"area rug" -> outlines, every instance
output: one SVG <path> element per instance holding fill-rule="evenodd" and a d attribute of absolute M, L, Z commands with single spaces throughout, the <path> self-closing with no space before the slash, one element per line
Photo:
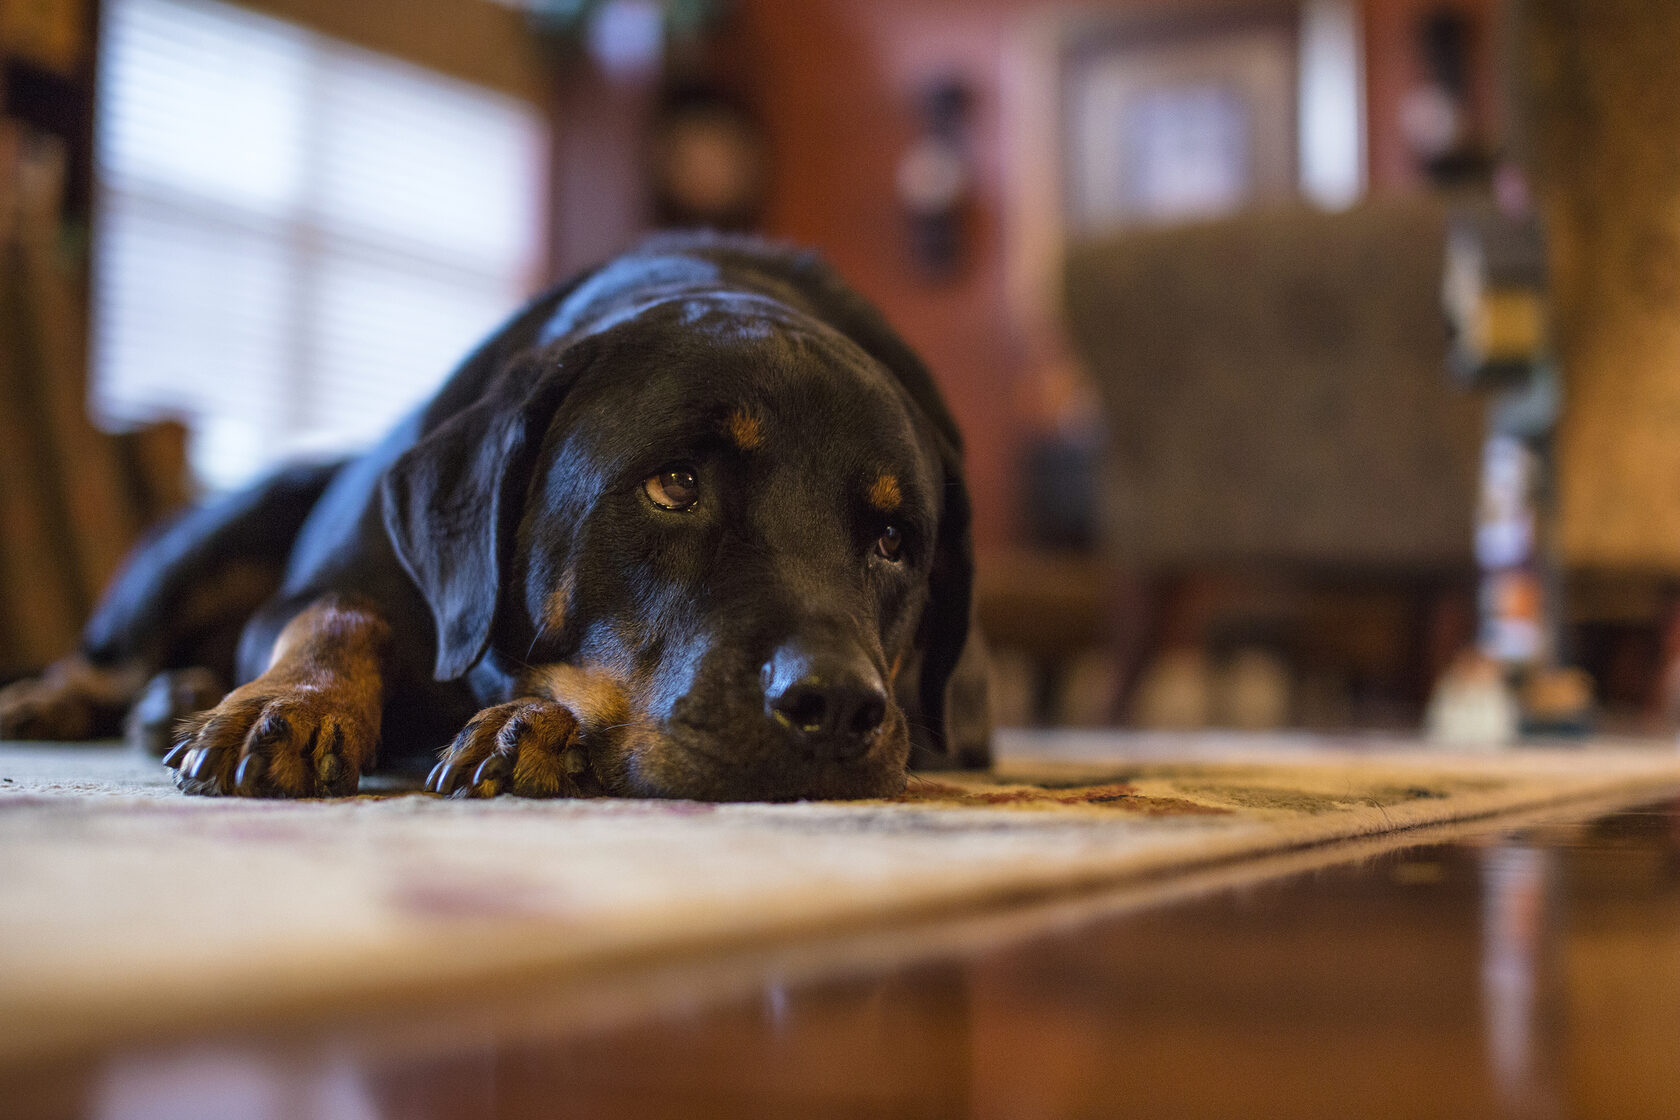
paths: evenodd
<path fill-rule="evenodd" d="M 1670 743 L 1451 755 L 1394 742 L 1102 735 L 1004 738 L 1001 764 L 990 775 L 921 777 L 896 801 L 782 805 L 631 801 L 456 801 L 396 792 L 312 804 L 184 798 L 164 782 L 161 767 L 116 747 L 0 746 L 0 1033 L 0 1065 L 37 1061 L 122 1039 L 290 1009 L 325 1008 L 456 986 L 480 994 L 614 966 L 992 907 L 1111 886 L 1433 824 L 1590 800 L 1655 798 L 1680 788 L 1680 755 Z"/>

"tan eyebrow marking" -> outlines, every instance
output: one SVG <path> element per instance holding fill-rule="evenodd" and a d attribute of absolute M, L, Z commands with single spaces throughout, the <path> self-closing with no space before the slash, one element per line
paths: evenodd
<path fill-rule="evenodd" d="M 765 438 L 763 422 L 743 408 L 738 408 L 731 413 L 725 422 L 725 426 L 728 436 L 737 447 L 743 450 L 754 450 L 763 445 Z"/>
<path fill-rule="evenodd" d="M 868 492 L 868 500 L 873 507 L 884 512 L 890 512 L 896 510 L 902 502 L 902 493 L 898 480 L 893 475 L 884 473 L 877 477 Z"/>
<path fill-rule="evenodd" d="M 562 633 L 565 624 L 567 608 L 575 583 L 575 574 L 571 569 L 567 569 L 546 599 L 543 607 L 542 628 L 544 633 L 553 636 Z"/>

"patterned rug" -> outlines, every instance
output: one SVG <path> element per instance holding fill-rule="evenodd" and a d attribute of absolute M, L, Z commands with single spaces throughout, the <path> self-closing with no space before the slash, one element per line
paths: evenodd
<path fill-rule="evenodd" d="M 1092 735 L 1005 737 L 1000 767 L 991 775 L 917 777 L 905 797 L 881 802 L 722 805 L 617 800 L 461 802 L 394 792 L 330 802 L 262 802 L 184 798 L 164 782 L 161 766 L 110 746 L 0 746 L 0 961 L 0 1065 L 33 1061 L 119 1040 L 303 1008 L 311 1011 L 465 987 L 480 995 L 598 970 L 882 925 L 1172 876 L 1358 838 L 1544 806 L 1657 797 L 1680 788 L 1680 755 L 1671 744 L 1454 755 L 1365 740 L 1328 748 L 1317 740 Z"/>

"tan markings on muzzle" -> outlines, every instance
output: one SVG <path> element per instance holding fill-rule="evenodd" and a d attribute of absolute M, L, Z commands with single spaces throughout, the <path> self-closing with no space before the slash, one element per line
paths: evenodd
<path fill-rule="evenodd" d="M 585 734 L 595 733 L 607 728 L 623 724 L 631 718 L 628 693 L 623 683 L 601 671 L 562 663 L 535 667 L 523 683 L 526 691 L 549 698 L 570 710 Z"/>
<path fill-rule="evenodd" d="M 726 432 L 733 443 L 742 450 L 755 450 L 763 445 L 765 438 L 763 422 L 744 408 L 738 408 L 729 415 L 725 423 Z"/>
<path fill-rule="evenodd" d="M 868 500 L 873 507 L 884 512 L 891 512 L 897 509 L 902 502 L 902 494 L 899 482 L 893 475 L 884 473 L 877 477 L 868 492 Z"/>

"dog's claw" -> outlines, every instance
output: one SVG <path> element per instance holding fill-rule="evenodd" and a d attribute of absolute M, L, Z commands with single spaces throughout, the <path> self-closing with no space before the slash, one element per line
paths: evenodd
<path fill-rule="evenodd" d="M 201 747 L 188 750 L 181 759 L 176 775 L 177 783 L 186 782 L 199 783 L 199 791 L 209 793 L 226 793 L 230 787 L 226 772 L 230 753 L 226 748 L 214 747 Z"/>
<path fill-rule="evenodd" d="M 436 775 L 435 792 L 445 796 L 452 796 L 458 784 L 464 768 L 457 763 L 445 762 L 439 765 L 439 771 Z"/>
<path fill-rule="evenodd" d="M 262 756 L 251 754 L 242 759 L 234 773 L 234 785 L 241 793 L 250 794 L 254 792 L 266 772 L 267 764 Z"/>
<path fill-rule="evenodd" d="M 472 775 L 471 786 L 473 792 L 482 796 L 492 796 L 500 791 L 503 780 L 512 769 L 506 755 L 492 754 L 483 760 L 477 767 Z"/>
<path fill-rule="evenodd" d="M 181 764 L 184 757 L 188 752 L 190 740 L 183 740 L 178 742 L 163 755 L 161 761 L 167 768 L 178 768 Z"/>

